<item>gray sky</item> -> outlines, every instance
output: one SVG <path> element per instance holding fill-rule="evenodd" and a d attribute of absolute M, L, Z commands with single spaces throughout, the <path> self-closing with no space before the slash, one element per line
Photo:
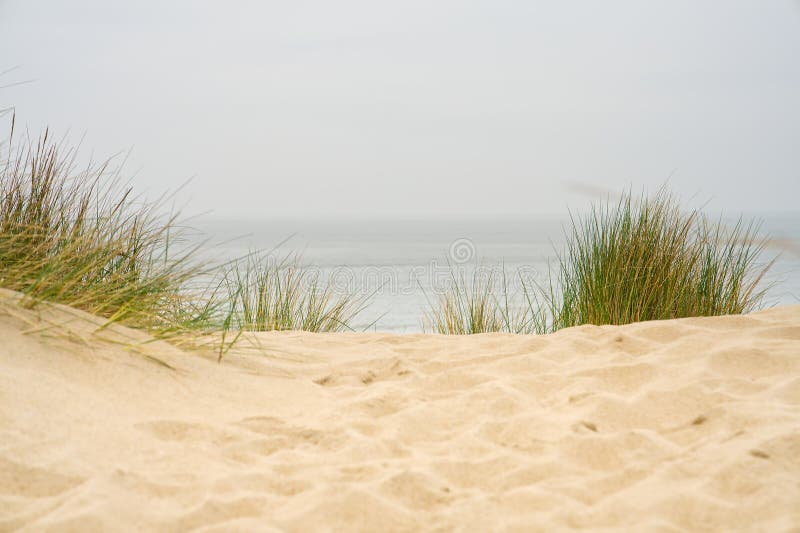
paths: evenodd
<path fill-rule="evenodd" d="M 68 130 L 99 158 L 134 147 L 127 168 L 137 189 L 157 193 L 194 178 L 186 196 L 190 213 L 211 210 L 219 216 L 500 214 L 562 213 L 586 200 L 570 183 L 611 189 L 655 187 L 669 177 L 672 189 L 725 210 L 797 210 L 800 193 L 800 3 L 793 0 L 664 0 L 660 1 L 406 0 L 399 2 L 359 0 L 228 1 L 209 1 L 0 0 L 0 70 L 20 65 L 0 79 L 0 85 L 30 79 L 33 83 L 0 89 L 0 105 L 16 105 L 18 123 L 36 132 L 47 124 L 60 134 Z"/>

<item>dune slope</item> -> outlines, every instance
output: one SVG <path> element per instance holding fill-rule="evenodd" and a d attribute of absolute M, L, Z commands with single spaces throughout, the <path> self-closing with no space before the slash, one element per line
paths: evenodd
<path fill-rule="evenodd" d="M 265 333 L 250 337 L 222 362 L 153 342 L 138 350 L 99 340 L 68 339 L 34 331 L 16 314 L 0 315 L 0 530 L 289 530 L 415 531 L 420 530 L 549 530 L 565 528 L 691 530 L 789 530 L 800 527 L 800 306 L 773 309 L 751 315 L 641 323 L 620 327 L 583 326 L 540 337 L 495 334 L 459 337 L 428 335 Z"/>

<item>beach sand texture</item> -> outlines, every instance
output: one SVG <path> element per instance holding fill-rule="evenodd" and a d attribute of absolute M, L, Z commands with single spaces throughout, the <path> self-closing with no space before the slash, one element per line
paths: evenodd
<path fill-rule="evenodd" d="M 466 336 L 359 334 L 262 333 L 247 338 L 222 361 L 153 342 L 133 351 L 120 344 L 34 331 L 29 311 L 2 312 L 0 324 L 0 530 L 329 531 L 549 531 L 567 529 L 691 531 L 787 531 L 800 529 L 800 305 L 746 315 L 639 323 L 620 327 L 580 326 L 542 337 L 493 334 Z M 112 328 L 103 335 L 142 336 L 123 328 Z"/>

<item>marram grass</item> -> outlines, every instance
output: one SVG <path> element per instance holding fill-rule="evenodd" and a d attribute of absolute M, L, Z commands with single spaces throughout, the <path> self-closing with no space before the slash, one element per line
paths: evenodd
<path fill-rule="evenodd" d="M 331 282 L 322 280 L 322 275 L 303 266 L 299 256 L 290 256 L 277 259 L 272 255 L 259 256 L 252 254 L 243 260 L 236 262 L 226 276 L 228 300 L 233 310 L 233 321 L 238 328 L 251 331 L 300 330 L 315 332 L 331 332 L 352 330 L 352 321 L 367 306 L 369 295 L 360 295 L 352 291 L 338 291 Z"/>
<path fill-rule="evenodd" d="M 422 322 L 424 330 L 444 334 L 470 334 L 499 332 L 521 334 L 538 334 L 546 332 L 546 318 L 538 304 L 539 300 L 532 284 L 521 278 L 519 290 L 512 291 L 507 278 L 505 268 L 485 265 L 477 266 L 469 277 L 451 264 L 449 283 L 443 288 L 434 301 L 430 300 Z"/>
<path fill-rule="evenodd" d="M 760 282 L 772 263 L 762 264 L 760 257 L 766 241 L 758 236 L 758 226 L 740 221 L 731 226 L 711 221 L 697 210 L 683 211 L 673 197 L 662 189 L 655 196 L 635 198 L 628 192 L 617 203 L 595 206 L 587 217 L 573 221 L 565 251 L 559 261 L 557 282 L 551 285 L 552 329 L 584 324 L 625 324 L 639 321 L 746 313 L 761 308 L 765 291 Z"/>
<path fill-rule="evenodd" d="M 176 214 L 164 210 L 165 199 L 151 203 L 133 195 L 104 164 L 75 170 L 76 151 L 53 141 L 48 131 L 35 141 L 27 139 L 17 146 L 13 142 L 13 121 L 11 140 L 0 164 L 0 287 L 22 293 L 22 304 L 33 307 L 44 302 L 65 304 L 117 323 L 146 330 L 158 337 L 189 344 L 207 335 L 219 339 L 220 351 L 240 336 L 229 331 L 238 328 L 249 330 L 296 329 L 311 331 L 337 331 L 350 329 L 352 319 L 367 304 L 367 296 L 337 295 L 331 286 L 323 284 L 295 259 L 276 264 L 254 261 L 251 255 L 227 265 L 204 266 L 196 254 L 202 244 L 186 246 L 186 232 Z"/>
<path fill-rule="evenodd" d="M 74 170 L 75 151 L 58 145 L 46 131 L 37 141 L 28 140 L 12 150 L 0 165 L 0 286 L 23 294 L 28 304 L 45 301 L 65 304 L 120 323 L 164 334 L 207 326 L 213 315 L 211 303 L 199 305 L 190 287 L 201 269 L 192 259 L 193 248 L 176 253 L 181 236 L 176 227 L 176 214 L 161 214 L 161 202 L 149 203 L 133 196 L 129 189 L 122 187 L 118 178 L 109 174 L 107 164 Z"/>
<path fill-rule="evenodd" d="M 451 267 L 451 283 L 430 307 L 422 321 L 427 329 L 446 334 L 464 334 L 489 332 L 542 333 L 583 324 L 625 324 L 639 321 L 746 313 L 761 308 L 766 290 L 761 281 L 772 263 L 760 260 L 767 239 L 758 237 L 758 225 L 740 220 L 731 226 L 711 221 L 697 210 L 684 211 L 673 197 L 662 190 L 653 196 L 636 198 L 628 192 L 618 202 L 595 205 L 588 216 L 571 220 L 566 246 L 548 283 L 543 287 L 531 279 L 520 279 L 521 289 L 512 295 L 507 284 L 504 270 L 485 271 L 482 277 L 469 279 Z"/>
<path fill-rule="evenodd" d="M 164 201 L 148 202 L 134 196 L 104 164 L 75 171 L 75 151 L 53 141 L 47 132 L 35 141 L 28 139 L 15 148 L 13 134 L 0 162 L 0 287 L 22 293 L 27 306 L 47 302 L 62 303 L 122 324 L 146 330 L 166 339 L 221 332 L 221 348 L 230 329 L 260 331 L 271 330 L 350 331 L 355 317 L 366 307 L 369 297 L 340 291 L 306 268 L 294 257 L 277 262 L 248 256 L 229 267 L 205 267 L 196 257 L 197 247 L 186 247 L 176 213 L 164 213 Z M 620 324 L 648 320 L 744 313 L 761 308 L 765 290 L 760 283 L 771 264 L 759 260 L 766 241 L 757 237 L 758 226 L 740 221 L 730 227 L 709 220 L 697 210 L 684 211 L 665 190 L 652 197 L 635 198 L 628 192 L 619 202 L 595 206 L 587 217 L 573 219 L 568 241 L 546 288 L 520 278 L 521 289 L 512 294 L 503 268 L 478 269 L 471 278 L 452 268 L 451 282 L 424 315 L 424 328 L 441 333 L 460 334 L 489 332 L 540 333 L 582 324 Z"/>

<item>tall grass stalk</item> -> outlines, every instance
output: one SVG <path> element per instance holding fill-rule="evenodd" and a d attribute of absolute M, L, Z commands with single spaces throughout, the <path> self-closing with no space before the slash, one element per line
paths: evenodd
<path fill-rule="evenodd" d="M 354 318 L 367 306 L 370 295 L 360 295 L 354 292 L 338 292 L 335 286 L 322 280 L 318 273 L 303 267 L 299 256 L 289 256 L 277 259 L 272 255 L 260 256 L 251 254 L 243 261 L 236 263 L 226 277 L 228 299 L 233 310 L 234 322 L 239 328 L 250 331 L 299 330 L 314 332 L 331 332 L 352 330 Z"/>

